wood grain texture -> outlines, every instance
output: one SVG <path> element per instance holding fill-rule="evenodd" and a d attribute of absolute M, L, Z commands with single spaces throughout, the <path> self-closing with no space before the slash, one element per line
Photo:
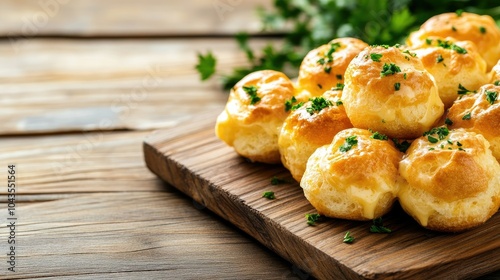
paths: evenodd
<path fill-rule="evenodd" d="M 240 31 L 255 33 L 261 30 L 260 22 L 255 9 L 259 6 L 268 8 L 272 6 L 270 1 L 261 0 L 243 1 L 216 0 L 212 1 L 198 0 L 191 0 L 187 2 L 182 0 L 144 0 L 140 1 L 126 0 L 3 0 L 0 4 L 0 17 L 2 21 L 0 28 L 0 36 L 9 37 L 20 37 L 31 38 L 37 36 L 80 36 L 84 37 L 93 36 L 171 36 L 233 34 Z"/>
<path fill-rule="evenodd" d="M 211 213 L 193 204 L 191 200 L 178 192 L 166 193 L 141 192 L 137 193 L 124 192 L 120 193 L 99 193 L 82 195 L 78 197 L 33 204 L 18 203 L 16 244 L 17 262 L 15 274 L 3 270 L 0 274 L 0 279 L 260 279 L 297 279 L 288 263 L 277 257 L 262 246 L 239 232 L 233 227 L 213 217 Z M 3 229 L 0 233 L 0 240 L 5 241 L 7 232 Z M 7 211 L 0 211 L 0 218 L 5 222 Z M 2 264 L 2 270 L 6 267 Z"/>
<path fill-rule="evenodd" d="M 315 211 L 303 196 L 302 191 L 283 167 L 252 163 L 247 162 L 214 136 L 213 128 L 215 119 L 207 119 L 191 126 L 201 128 L 194 130 L 176 129 L 157 131 L 144 142 L 144 149 L 147 166 L 156 174 L 224 218 L 230 221 L 280 255 L 315 276 L 324 279 L 471 279 L 500 269 L 500 213 L 495 215 L 481 227 L 460 234 L 444 234 L 423 229 L 397 206 L 384 219 L 386 225 L 394 231 L 390 234 L 371 234 L 368 230 L 371 223 L 356 222 L 334 219 L 329 219 L 314 226 L 307 226 L 304 215 Z M 291 183 L 275 186 L 270 185 L 270 179 L 274 176 L 285 178 Z M 356 238 L 356 242 L 349 245 L 341 242 L 348 229 Z M 262 192 L 274 190 L 277 200 L 262 199 Z"/>
<path fill-rule="evenodd" d="M 3 107 L 0 111 L 0 134 L 8 134 L 12 135 L 80 131 L 135 130 L 145 130 L 173 126 L 195 114 L 207 111 L 220 111 L 227 98 L 227 93 L 222 91 L 217 77 L 206 83 L 200 82 L 199 77 L 193 66 L 197 63 L 197 53 L 212 50 L 218 59 L 218 70 L 222 73 L 228 73 L 232 67 L 245 64 L 245 56 L 238 48 L 233 38 L 224 39 L 106 40 L 60 40 L 34 39 L 21 42 L 14 46 L 8 41 L 0 42 L 0 87 L 0 103 Z M 259 39 L 252 42 L 254 47 L 261 47 L 276 40 Z"/>

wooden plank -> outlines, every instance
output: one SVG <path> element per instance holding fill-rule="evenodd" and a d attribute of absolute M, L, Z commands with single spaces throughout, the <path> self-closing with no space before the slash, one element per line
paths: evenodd
<path fill-rule="evenodd" d="M 245 31 L 253 33 L 259 32 L 261 28 L 259 19 L 256 12 L 256 7 L 260 6 L 268 8 L 272 6 L 271 1 L 260 0 L 244 1 L 216 0 L 212 1 L 198 0 L 185 1 L 179 0 L 146 0 L 140 1 L 124 0 L 3 0 L 0 5 L 0 17 L 3 23 L 0 27 L 0 36 L 32 38 L 36 36 L 134 36 L 162 36 L 232 34 L 241 31 Z"/>
<path fill-rule="evenodd" d="M 17 204 L 16 239 L 16 273 L 9 272 L 5 260 L 1 265 L 0 279 L 43 279 L 47 278 L 68 279 L 238 279 L 296 279 L 289 264 L 243 234 L 230 225 L 220 220 L 207 210 L 201 209 L 185 196 L 179 193 L 124 192 L 108 194 L 102 193 L 83 195 L 78 197 L 28 205 L 23 203 Z M 7 230 L 1 230 L 0 235 L 3 253 L 7 251 Z M 1 220 L 6 221 L 7 211 L 0 211 Z"/>
<path fill-rule="evenodd" d="M 201 82 L 194 66 L 197 62 L 197 52 L 211 49 L 218 58 L 218 69 L 223 73 L 228 73 L 234 66 L 245 64 L 244 54 L 239 50 L 234 39 L 220 39 L 113 40 L 26 40 L 15 46 L 5 41 L 0 43 L 0 97 L 1 108 L 0 113 L 0 134 L 26 134 L 89 130 L 98 131 L 123 129 L 142 130 L 173 126 L 196 112 L 209 111 L 220 111 L 227 98 L 227 94 L 221 90 L 217 77 L 206 83 Z M 257 48 L 276 40 L 259 39 L 251 43 Z"/>
<path fill-rule="evenodd" d="M 206 119 L 195 126 L 205 128 L 187 132 L 180 129 L 162 130 L 148 137 L 144 145 L 144 149 L 147 165 L 154 173 L 246 232 L 283 257 L 317 277 L 324 279 L 377 279 L 381 278 L 402 279 L 469 279 L 500 269 L 500 212 L 495 215 L 481 227 L 460 234 L 444 234 L 423 229 L 397 206 L 384 220 L 386 225 L 394 231 L 390 234 L 369 234 L 371 222 L 367 223 L 330 219 L 313 227 L 307 225 L 304 215 L 315 211 L 304 197 L 297 183 L 272 186 L 269 180 L 274 176 L 283 177 L 292 182 L 291 176 L 282 166 L 251 163 L 236 155 L 234 151 L 216 138 L 213 131 L 215 119 Z M 349 245 L 342 242 L 344 234 L 349 230 L 356 238 L 356 242 Z M 278 198 L 270 201 L 262 197 L 262 192 L 273 190 Z"/>

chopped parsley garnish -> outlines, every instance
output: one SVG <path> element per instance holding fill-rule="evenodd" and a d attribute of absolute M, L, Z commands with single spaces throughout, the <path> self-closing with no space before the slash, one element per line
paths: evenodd
<path fill-rule="evenodd" d="M 380 62 L 380 57 L 381 59 L 383 55 L 382 54 L 372 53 L 371 52 L 370 57 L 371 59 L 376 62 Z"/>
<path fill-rule="evenodd" d="M 430 135 L 428 135 L 427 138 L 430 143 L 437 143 L 439 140 L 436 138 Z"/>
<path fill-rule="evenodd" d="M 322 85 L 318 83 L 318 85 L 317 83 L 318 88 L 322 89 Z"/>
<path fill-rule="evenodd" d="M 423 136 L 432 135 L 436 134 L 438 136 L 439 140 L 442 140 L 446 138 L 447 135 L 448 137 L 449 131 L 447 127 L 441 126 L 442 127 L 437 127 L 433 128 L 430 130 L 424 133 Z"/>
<path fill-rule="evenodd" d="M 432 43 L 432 39 L 428 38 L 426 38 L 425 41 L 427 45 L 431 45 Z"/>
<path fill-rule="evenodd" d="M 262 197 L 264 197 L 268 199 L 275 199 L 275 195 L 273 191 L 267 191 L 263 193 Z"/>
<path fill-rule="evenodd" d="M 394 87 L 395 91 L 399 91 L 400 89 L 400 85 L 402 85 L 398 82 L 394 84 Z"/>
<path fill-rule="evenodd" d="M 333 54 L 337 49 L 341 47 L 342 46 L 338 43 L 332 43 L 329 45 L 330 47 L 324 57 L 318 59 L 317 63 L 321 65 L 325 65 L 325 64 L 333 62 Z M 332 70 L 331 66 L 326 66 L 323 68 L 325 73 L 330 74 L 331 70 Z"/>
<path fill-rule="evenodd" d="M 382 219 L 381 217 L 373 220 L 373 226 L 372 224 L 369 230 L 371 231 L 369 232 L 376 233 L 391 233 L 392 231 L 388 228 L 384 226 L 383 225 Z"/>
<path fill-rule="evenodd" d="M 445 124 L 447 125 L 451 125 L 449 126 L 453 125 L 453 121 L 451 119 L 447 118 L 445 120 Z"/>
<path fill-rule="evenodd" d="M 343 242 L 345 243 L 349 243 L 347 244 L 353 243 L 355 239 L 350 233 L 350 231 L 347 231 L 345 235 L 344 234 Z"/>
<path fill-rule="evenodd" d="M 336 101 L 336 106 L 340 106 L 344 104 L 343 103 L 341 100 L 337 100 L 339 101 Z"/>
<path fill-rule="evenodd" d="M 462 144 L 458 141 L 457 142 L 457 146 L 461 147 L 462 146 L 464 145 Z"/>
<path fill-rule="evenodd" d="M 443 61 L 444 59 L 441 54 L 439 54 L 436 59 L 436 62 L 439 63 Z"/>
<path fill-rule="evenodd" d="M 306 219 L 308 225 L 312 226 L 313 225 L 317 222 L 318 222 L 321 217 L 321 215 L 319 214 L 313 213 L 309 213 L 305 215 Z"/>
<path fill-rule="evenodd" d="M 405 153 L 410 146 L 411 143 L 405 140 L 401 142 L 397 139 L 392 139 L 397 149 L 402 152 Z"/>
<path fill-rule="evenodd" d="M 325 66 L 324 68 L 324 72 L 328 74 L 330 74 L 332 68 L 330 67 L 332 66 Z"/>
<path fill-rule="evenodd" d="M 310 106 L 306 108 L 307 112 L 311 114 L 312 116 L 315 112 L 319 112 L 323 109 L 333 105 L 333 104 L 331 101 L 327 100 L 323 97 L 317 97 L 313 98 L 310 98 L 311 104 Z"/>
<path fill-rule="evenodd" d="M 342 80 L 342 75 L 341 74 L 337 74 L 336 77 L 338 80 Z"/>
<path fill-rule="evenodd" d="M 457 9 L 459 10 L 455 10 L 457 11 L 455 12 L 458 17 L 462 17 L 461 16 L 464 11 L 461 9 Z"/>
<path fill-rule="evenodd" d="M 256 86 L 252 85 L 253 86 L 244 86 L 242 87 L 245 92 L 249 95 L 250 99 L 250 104 L 253 105 L 260 101 L 262 99 L 256 95 L 258 90 Z"/>
<path fill-rule="evenodd" d="M 199 53 L 198 56 L 198 63 L 195 67 L 200 74 L 201 78 L 202 81 L 206 80 L 212 76 L 215 72 L 216 64 L 216 59 L 210 51 L 205 55 Z"/>
<path fill-rule="evenodd" d="M 339 147 L 339 151 L 343 153 L 344 153 L 350 150 L 353 146 L 357 145 L 358 142 L 357 137 L 356 135 L 352 135 L 354 136 L 350 136 L 345 139 L 345 143 L 341 146 Z"/>
<path fill-rule="evenodd" d="M 494 83 L 495 86 L 500 86 L 500 80 L 496 80 Z"/>
<path fill-rule="evenodd" d="M 344 84 L 340 83 L 337 83 L 336 86 L 331 88 L 331 90 L 343 90 L 344 88 Z"/>
<path fill-rule="evenodd" d="M 406 81 L 407 77 L 407 73 L 404 73 L 403 76 L 403 77 Z"/>
<path fill-rule="evenodd" d="M 285 183 L 287 183 L 287 181 L 283 179 L 281 179 L 275 176 L 274 175 L 271 179 L 271 184 L 273 185 L 277 185 Z"/>
<path fill-rule="evenodd" d="M 470 120 L 471 118 L 471 112 L 469 112 L 463 116 L 462 119 L 463 120 Z"/>
<path fill-rule="evenodd" d="M 457 30 L 453 25 L 451 29 L 452 29 L 452 31 L 456 32 L 454 31 L 458 31 Z"/>
<path fill-rule="evenodd" d="M 370 137 L 370 138 L 380 140 L 388 140 L 388 137 L 385 135 L 378 132 L 374 132 Z"/>
<path fill-rule="evenodd" d="M 470 93 L 476 93 L 476 91 L 473 91 L 469 90 L 462 85 L 460 84 L 459 83 L 458 88 L 457 94 L 462 95 L 464 95 Z"/>
<path fill-rule="evenodd" d="M 384 63 L 380 76 L 383 77 L 390 75 L 394 75 L 396 73 L 401 72 L 401 70 L 396 64 L 392 63 L 388 64 L 389 63 Z"/>
<path fill-rule="evenodd" d="M 492 105 L 494 104 L 498 97 L 498 93 L 494 91 L 486 91 L 486 100 Z"/>
<path fill-rule="evenodd" d="M 406 50 L 402 52 L 409 55 L 412 57 L 416 57 L 418 55 L 415 53 L 413 53 L 408 50 Z"/>
<path fill-rule="evenodd" d="M 442 40 L 438 39 L 438 46 L 443 48 L 446 49 L 450 49 L 460 54 L 467 54 L 467 50 L 455 44 L 445 40 Z"/>
<path fill-rule="evenodd" d="M 480 26 L 479 29 L 479 30 L 481 34 L 485 34 L 487 31 L 485 27 L 484 26 Z"/>

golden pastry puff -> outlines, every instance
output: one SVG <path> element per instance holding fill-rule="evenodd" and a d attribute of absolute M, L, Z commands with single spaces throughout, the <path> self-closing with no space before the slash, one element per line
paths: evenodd
<path fill-rule="evenodd" d="M 321 96 L 325 91 L 344 83 L 344 74 L 347 67 L 351 60 L 362 50 L 369 45 L 358 39 L 352 38 L 337 38 L 328 43 L 310 51 L 305 57 L 302 62 L 299 70 L 299 74 L 297 82 L 297 97 L 303 101 L 307 101 L 309 97 L 314 97 Z"/>
<path fill-rule="evenodd" d="M 463 128 L 474 131 L 481 134 L 489 141 L 492 152 L 496 159 L 500 161 L 500 86 L 496 86 L 493 84 L 488 84 L 481 87 L 477 93 L 470 93 L 457 100 L 449 110 L 447 117 L 451 123 L 450 128 Z"/>
<path fill-rule="evenodd" d="M 425 228 L 439 231 L 454 232 L 466 230 L 481 225 L 497 212 L 500 205 L 500 166 L 488 148 L 488 142 L 482 135 L 462 129 L 448 131 L 445 127 L 439 127 L 430 133 L 413 141 L 400 164 L 399 168 L 402 178 L 398 198 L 403 209 Z"/>
<path fill-rule="evenodd" d="M 345 78 L 345 85 L 342 95 L 342 99 L 346 112 L 354 127 L 375 130 L 387 135 L 391 138 L 412 139 L 419 137 L 424 132 L 430 129 L 434 124 L 444 114 L 444 106 L 439 96 L 436 83 L 431 74 L 427 72 L 415 53 L 395 47 L 379 46 L 370 46 L 365 49 L 355 58 L 351 62 L 346 71 Z"/>
<path fill-rule="evenodd" d="M 227 103 L 223 112 L 217 118 L 215 129 L 216 136 L 230 146 L 232 146 L 238 154 L 253 161 L 267 163 L 280 163 L 280 157 L 278 145 L 278 137 L 283 123 L 288 114 L 285 110 L 285 102 L 293 97 L 294 91 L 293 84 L 283 73 L 270 70 L 264 70 L 251 73 L 245 77 L 234 86 L 231 91 Z"/>
<path fill-rule="evenodd" d="M 473 91 L 488 82 L 487 68 L 486 63 L 477 50 L 477 48 L 471 41 L 457 41 L 452 38 L 448 38 L 442 39 L 433 37 L 429 37 L 426 45 L 414 50 L 418 57 L 422 62 L 426 70 L 432 74 L 437 84 L 439 95 L 445 106 L 445 109 L 450 107 L 459 96 L 459 92 L 463 91 L 463 88 Z"/>
<path fill-rule="evenodd" d="M 478 47 L 478 51 L 487 63 L 488 71 L 495 65 L 500 58 L 500 30 L 493 19 L 487 15 L 479 15 L 472 13 L 446 13 L 434 16 L 429 19 L 416 31 L 411 33 L 406 42 L 409 47 L 416 48 L 426 44 L 427 37 L 442 37 L 440 38 L 452 37 L 460 41 L 471 41 Z"/>
<path fill-rule="evenodd" d="M 493 68 L 491 72 L 491 78 L 490 82 L 496 85 L 500 85 L 500 59 L 495 66 Z"/>
<path fill-rule="evenodd" d="M 300 181 L 305 170 L 307 161 L 311 154 L 319 147 L 330 143 L 335 135 L 341 130 L 352 127 L 340 100 L 341 92 L 339 89 L 334 91 L 327 91 L 320 97 L 314 97 L 299 108 L 293 111 L 286 119 L 283 125 L 278 141 L 281 158 L 282 163 L 291 173 L 295 180 Z"/>
<path fill-rule="evenodd" d="M 331 144 L 320 147 L 312 154 L 307 163 L 307 167 L 300 184 L 308 201 L 315 207 L 319 214 L 329 217 L 357 220 L 368 220 L 380 217 L 389 211 L 397 195 L 398 165 L 402 155 L 394 146 L 392 141 L 385 139 L 382 135 L 373 133 L 367 130 L 356 128 L 351 128 L 339 132 L 334 138 Z"/>

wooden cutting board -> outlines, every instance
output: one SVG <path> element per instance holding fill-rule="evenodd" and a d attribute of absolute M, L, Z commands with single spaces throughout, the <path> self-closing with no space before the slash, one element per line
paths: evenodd
<path fill-rule="evenodd" d="M 487 223 L 473 230 L 456 234 L 444 234 L 423 229 L 396 205 L 389 214 L 384 217 L 384 225 L 393 230 L 390 234 L 369 233 L 371 222 L 358 222 L 335 219 L 325 219 L 313 226 L 307 225 L 305 213 L 317 213 L 305 198 L 299 184 L 293 180 L 289 172 L 280 165 L 268 165 L 248 162 L 214 136 L 215 117 L 205 117 L 172 129 L 156 131 L 144 141 L 144 152 L 146 163 L 151 171 L 195 200 L 238 227 L 281 256 L 315 277 L 325 279 L 468 279 L 500 270 L 500 212 L 493 216 Z M 343 243 L 343 237 L 348 230 L 356 239 L 353 244 Z M 271 200 L 261 197 L 264 191 L 274 191 L 277 199 Z M 270 179 L 275 176 L 287 180 L 284 184 L 272 185 Z"/>

